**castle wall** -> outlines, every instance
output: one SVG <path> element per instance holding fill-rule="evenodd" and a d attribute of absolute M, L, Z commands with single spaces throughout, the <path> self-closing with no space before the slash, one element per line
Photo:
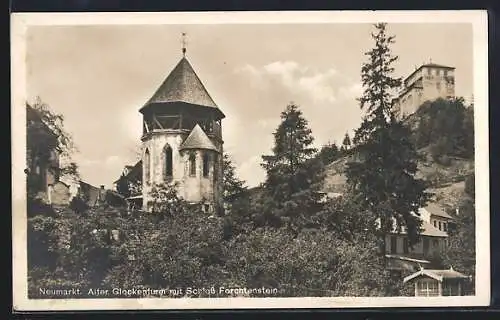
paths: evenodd
<path fill-rule="evenodd" d="M 398 98 L 397 105 L 400 111 L 400 115 L 404 117 L 416 112 L 419 107 L 426 101 L 432 101 L 441 98 L 455 97 L 454 72 L 455 71 L 441 68 L 431 68 L 427 67 L 414 74 L 409 78 L 405 82 L 408 87 Z"/>
<path fill-rule="evenodd" d="M 430 74 L 426 73 L 423 78 L 423 101 L 434 100 L 441 97 L 442 98 L 450 97 L 455 95 L 454 86 L 454 74 L 452 70 L 432 69 L 427 69 L 430 70 Z"/>

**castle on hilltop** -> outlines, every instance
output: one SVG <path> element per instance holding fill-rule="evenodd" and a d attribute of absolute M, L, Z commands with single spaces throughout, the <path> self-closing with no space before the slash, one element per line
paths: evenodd
<path fill-rule="evenodd" d="M 419 67 L 407 77 L 403 80 L 403 89 L 397 97 L 393 100 L 393 104 L 399 112 L 399 115 L 404 118 L 412 114 L 426 101 L 431 101 L 439 98 L 448 99 L 455 97 L 455 68 L 433 63 L 424 64 Z"/>

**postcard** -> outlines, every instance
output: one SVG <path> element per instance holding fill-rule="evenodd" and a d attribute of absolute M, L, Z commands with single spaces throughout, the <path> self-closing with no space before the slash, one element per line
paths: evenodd
<path fill-rule="evenodd" d="M 142 310 L 371 308 L 377 307 L 488 306 L 490 299 L 488 100 L 488 53 L 487 12 L 479 11 L 379 11 L 128 13 L 16 13 L 11 15 L 13 244 L 13 304 L 16 311 L 65 310 Z"/>

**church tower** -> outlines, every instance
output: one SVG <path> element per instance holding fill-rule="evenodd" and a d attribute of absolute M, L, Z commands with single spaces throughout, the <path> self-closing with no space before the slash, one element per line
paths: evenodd
<path fill-rule="evenodd" d="M 154 94 L 139 111 L 143 116 L 142 153 L 142 169 L 143 210 L 150 211 L 150 196 L 151 188 L 155 185 L 177 183 L 179 196 L 191 203 L 203 203 L 203 211 L 214 212 L 222 209 L 222 165 L 223 145 L 221 121 L 225 116 L 212 99 L 191 65 L 185 56 L 186 50 L 184 45 L 182 49 L 183 56 Z"/>

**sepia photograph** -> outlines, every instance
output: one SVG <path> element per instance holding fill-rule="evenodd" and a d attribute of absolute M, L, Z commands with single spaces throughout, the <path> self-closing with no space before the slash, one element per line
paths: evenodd
<path fill-rule="evenodd" d="M 487 14 L 483 11 L 362 12 L 174 13 L 12 14 L 12 145 L 14 310 L 313 308 L 464 306 L 488 305 L 490 298 Z"/>

